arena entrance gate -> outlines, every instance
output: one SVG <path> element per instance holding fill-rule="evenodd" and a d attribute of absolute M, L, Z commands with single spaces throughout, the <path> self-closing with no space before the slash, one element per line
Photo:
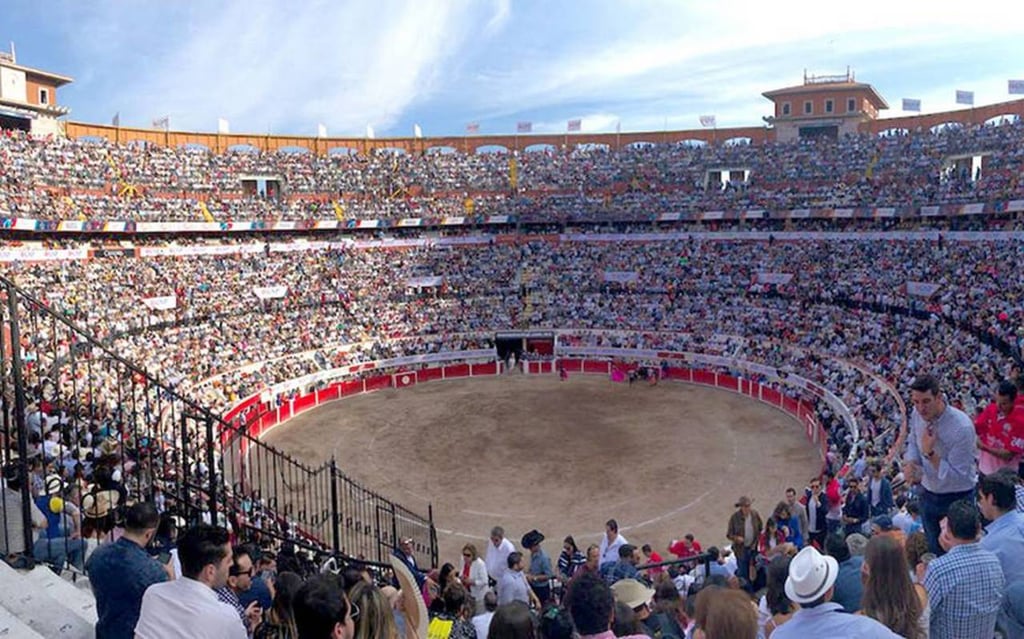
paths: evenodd
<path fill-rule="evenodd" d="M 550 331 L 509 331 L 495 333 L 495 346 L 499 359 L 505 362 L 506 370 L 513 370 L 525 356 L 547 358 L 554 356 L 555 334 Z"/>

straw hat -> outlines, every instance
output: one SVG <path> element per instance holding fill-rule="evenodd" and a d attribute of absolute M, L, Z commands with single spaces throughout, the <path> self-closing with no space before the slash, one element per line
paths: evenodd
<path fill-rule="evenodd" d="M 97 492 L 84 495 L 82 501 L 82 509 L 85 517 L 96 519 L 107 517 L 119 504 L 120 496 L 118 492 L 114 490 L 102 490 Z"/>
<path fill-rule="evenodd" d="M 389 559 L 400 586 L 400 590 L 404 604 L 403 608 L 407 623 L 416 628 L 419 637 L 423 638 L 427 637 L 428 625 L 428 617 L 426 607 L 415 579 L 407 566 L 398 558 L 392 555 Z"/>

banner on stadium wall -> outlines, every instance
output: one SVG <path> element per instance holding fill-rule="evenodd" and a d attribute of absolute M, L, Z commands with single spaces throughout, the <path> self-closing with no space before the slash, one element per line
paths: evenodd
<path fill-rule="evenodd" d="M 959 212 L 960 215 L 976 215 L 984 213 L 985 209 L 985 203 L 971 203 L 962 205 Z"/>
<path fill-rule="evenodd" d="M 855 209 L 851 208 L 837 208 L 832 211 L 832 218 L 853 218 Z"/>
<path fill-rule="evenodd" d="M 930 217 L 939 216 L 941 213 L 941 207 L 937 206 L 925 206 L 920 208 L 919 213 L 921 217 Z"/>
<path fill-rule="evenodd" d="M 932 296 L 941 288 L 940 284 L 931 282 L 911 281 L 907 281 L 905 286 L 907 295 L 925 298 L 928 298 Z"/>
<path fill-rule="evenodd" d="M 407 288 L 429 288 L 440 287 L 444 279 L 440 276 L 435 276 L 424 276 L 407 278 L 405 284 Z"/>
<path fill-rule="evenodd" d="M 177 298 L 173 295 L 166 296 L 157 296 L 142 299 L 143 304 L 149 308 L 155 310 L 169 310 L 177 307 Z"/>
<path fill-rule="evenodd" d="M 894 218 L 896 215 L 896 209 L 892 207 L 882 207 L 874 209 L 874 217 L 879 218 Z"/>
<path fill-rule="evenodd" d="M 88 259 L 89 255 L 89 249 L 81 248 L 83 249 L 0 249 L 0 262 L 25 262 L 48 261 L 60 261 L 83 260 Z"/>
<path fill-rule="evenodd" d="M 741 214 L 742 219 L 763 219 L 767 217 L 767 212 L 762 209 L 755 209 L 751 210 L 746 210 Z"/>
<path fill-rule="evenodd" d="M 792 280 L 794 276 L 792 273 L 776 272 L 756 272 L 756 282 L 763 284 L 786 285 Z"/>
<path fill-rule="evenodd" d="M 810 209 L 803 208 L 805 209 L 794 209 L 789 211 L 788 217 L 792 219 L 805 219 L 811 217 L 811 213 Z"/>
<path fill-rule="evenodd" d="M 607 282 L 626 283 L 636 282 L 639 277 L 638 273 L 634 271 L 611 271 L 607 270 L 603 272 L 603 281 Z"/>
<path fill-rule="evenodd" d="M 725 216 L 725 212 L 721 211 L 708 211 L 699 214 L 699 219 L 704 220 L 722 220 Z"/>
<path fill-rule="evenodd" d="M 287 286 L 276 285 L 274 286 L 254 286 L 252 290 L 256 297 L 262 300 L 269 299 L 275 299 L 284 298 L 287 294 Z"/>
<path fill-rule="evenodd" d="M 1009 212 L 1017 212 L 1024 211 L 1024 200 L 1012 200 L 1007 202 L 1005 210 Z"/>
<path fill-rule="evenodd" d="M 658 215 L 658 221 L 680 221 L 682 216 L 681 213 L 675 212 L 671 212 L 667 213 L 662 213 Z"/>
<path fill-rule="evenodd" d="M 405 218 L 407 219 L 402 219 L 397 222 L 397 227 L 418 227 L 422 225 L 422 218 Z"/>
<path fill-rule="evenodd" d="M 461 216 L 448 216 L 441 219 L 441 225 L 450 226 L 454 226 L 463 225 L 465 221 L 465 217 Z"/>
<path fill-rule="evenodd" d="M 490 215 L 486 217 L 485 224 L 506 224 L 510 223 L 510 217 L 506 215 Z"/>

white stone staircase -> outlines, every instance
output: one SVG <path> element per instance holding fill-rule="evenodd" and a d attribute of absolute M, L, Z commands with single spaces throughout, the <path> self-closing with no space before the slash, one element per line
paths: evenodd
<path fill-rule="evenodd" d="M 55 574 L 46 566 L 38 566 L 30 571 L 16 570 L 0 560 L 0 638 L 32 639 L 38 637 L 52 638 L 91 639 L 95 636 L 95 626 L 97 615 L 95 600 L 90 590 L 75 584 Z M 84 586 L 87 582 L 81 577 Z"/>

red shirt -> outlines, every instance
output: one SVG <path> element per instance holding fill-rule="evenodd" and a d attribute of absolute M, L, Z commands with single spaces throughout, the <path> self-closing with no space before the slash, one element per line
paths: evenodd
<path fill-rule="evenodd" d="M 979 443 L 989 447 L 1009 451 L 1015 455 L 1011 460 L 1004 460 L 983 450 L 979 451 L 979 470 L 986 475 L 1004 467 L 1016 468 L 1024 456 L 1024 398 L 1018 398 L 1013 408 L 1008 415 L 1001 415 L 995 403 L 990 403 L 975 420 L 975 427 Z"/>
<path fill-rule="evenodd" d="M 700 554 L 702 551 L 701 545 L 695 540 L 690 547 L 686 546 L 687 540 L 683 539 L 681 540 L 674 540 L 669 548 L 669 552 L 682 559 Z"/>

